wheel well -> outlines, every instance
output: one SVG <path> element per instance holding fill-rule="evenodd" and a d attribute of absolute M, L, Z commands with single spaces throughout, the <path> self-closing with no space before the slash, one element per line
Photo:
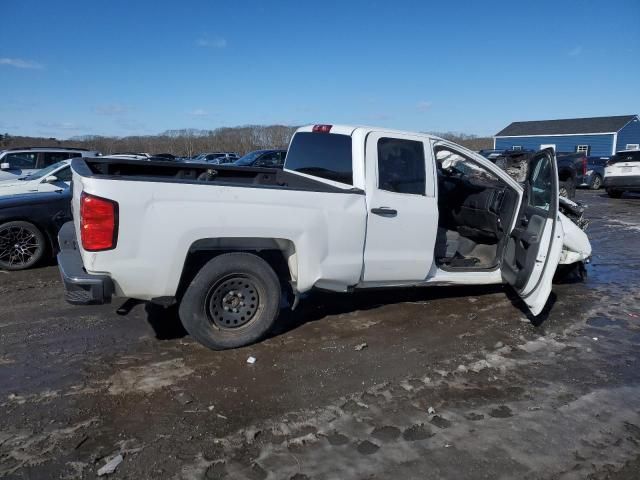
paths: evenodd
<path fill-rule="evenodd" d="M 191 246 L 186 256 L 181 276 L 176 293 L 176 298 L 179 302 L 186 289 L 200 269 L 209 261 L 217 256 L 232 252 L 236 253 L 241 252 L 254 254 L 267 262 L 274 270 L 284 288 L 289 288 L 290 283 L 293 278 L 291 269 L 296 269 L 295 260 L 295 251 L 292 242 L 287 240 L 267 239 L 203 239 L 196 242 Z M 233 240 L 242 240 L 236 242 Z"/>
<path fill-rule="evenodd" d="M 49 230 L 50 229 L 45 228 L 37 222 L 30 218 L 18 217 L 13 217 L 9 218 L 4 218 L 0 221 L 0 225 L 11 222 L 20 221 L 29 223 L 33 225 L 40 230 L 40 231 L 45 237 L 47 242 L 45 254 L 48 253 L 53 255 L 56 249 L 57 243 L 55 238 Z"/>

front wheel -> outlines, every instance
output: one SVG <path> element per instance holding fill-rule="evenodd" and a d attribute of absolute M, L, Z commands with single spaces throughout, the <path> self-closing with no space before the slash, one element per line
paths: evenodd
<path fill-rule="evenodd" d="M 608 196 L 612 198 L 621 198 L 623 191 L 619 190 L 611 189 L 607 189 L 606 191 Z"/>
<path fill-rule="evenodd" d="M 559 195 L 572 200 L 575 198 L 575 193 L 576 189 L 575 184 L 571 179 L 566 181 L 561 181 L 559 184 Z"/>
<path fill-rule="evenodd" d="M 239 347 L 253 343 L 261 339 L 271 330 L 277 318 L 280 306 L 281 288 L 278 277 L 268 263 L 256 255 L 245 253 L 228 253 L 214 258 L 202 267 L 187 289 L 180 303 L 179 312 L 180 318 L 186 330 L 198 341 L 210 349 L 219 350 Z"/>
<path fill-rule="evenodd" d="M 37 227 L 31 223 L 23 221 L 12 221 L 0 225 L 0 269 L 10 270 L 11 271 L 22 270 L 30 268 L 37 264 L 43 258 L 46 248 L 46 243 L 44 234 Z"/>
<path fill-rule="evenodd" d="M 602 180 L 601 176 L 596 174 L 593 179 L 589 188 L 592 190 L 597 190 L 601 188 L 602 184 Z"/>

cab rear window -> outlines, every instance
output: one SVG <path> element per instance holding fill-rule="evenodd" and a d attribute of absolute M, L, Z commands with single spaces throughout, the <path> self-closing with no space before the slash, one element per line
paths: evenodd
<path fill-rule="evenodd" d="M 286 156 L 285 168 L 294 171 L 346 184 L 353 185 L 352 151 L 352 139 L 348 135 L 307 132 L 301 132 L 294 135 L 292 142 Z"/>

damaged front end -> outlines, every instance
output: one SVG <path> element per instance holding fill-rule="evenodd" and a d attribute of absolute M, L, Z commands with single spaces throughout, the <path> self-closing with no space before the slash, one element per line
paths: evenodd
<path fill-rule="evenodd" d="M 559 203 L 560 211 L 559 216 L 564 233 L 563 249 L 561 255 L 559 263 L 566 265 L 581 262 L 588 263 L 592 252 L 591 245 L 585 231 L 589 223 L 584 217 L 585 206 L 572 201 L 564 197 L 559 197 Z"/>

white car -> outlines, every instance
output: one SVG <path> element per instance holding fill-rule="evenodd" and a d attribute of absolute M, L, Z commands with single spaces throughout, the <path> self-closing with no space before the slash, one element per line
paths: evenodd
<path fill-rule="evenodd" d="M 26 176 L 60 161 L 77 157 L 91 157 L 100 156 L 99 152 L 81 148 L 51 147 L 28 147 L 24 148 L 11 148 L 4 150 L 0 150 L 0 181 L 13 180 Z"/>
<path fill-rule="evenodd" d="M 25 176 L 21 177 L 16 180 L 10 180 L 0 181 L 0 196 L 39 192 L 49 192 L 60 191 L 69 188 L 72 177 L 70 165 L 71 160 L 64 160 Z"/>
<path fill-rule="evenodd" d="M 609 196 L 615 198 L 620 198 L 625 191 L 634 192 L 640 192 L 640 150 L 627 150 L 618 152 L 609 159 L 605 165 L 605 171 L 604 186 Z"/>
<path fill-rule="evenodd" d="M 58 259 L 68 302 L 76 304 L 105 303 L 114 295 L 167 304 L 177 303 L 182 324 L 193 337 L 212 349 L 233 348 L 260 340 L 276 323 L 282 295 L 290 295 L 295 307 L 301 294 L 315 288 L 345 293 L 358 289 L 453 285 L 509 284 L 535 316 L 541 313 L 552 290 L 552 279 L 559 263 L 568 264 L 587 260 L 592 250 L 586 234 L 559 212 L 559 181 L 553 150 L 544 150 L 532 156 L 524 187 L 483 156 L 434 135 L 365 127 L 317 125 L 299 128 L 290 143 L 283 171 L 183 163 L 154 164 L 106 158 L 72 160 L 74 222 L 66 223 L 58 233 L 61 250 Z"/>

